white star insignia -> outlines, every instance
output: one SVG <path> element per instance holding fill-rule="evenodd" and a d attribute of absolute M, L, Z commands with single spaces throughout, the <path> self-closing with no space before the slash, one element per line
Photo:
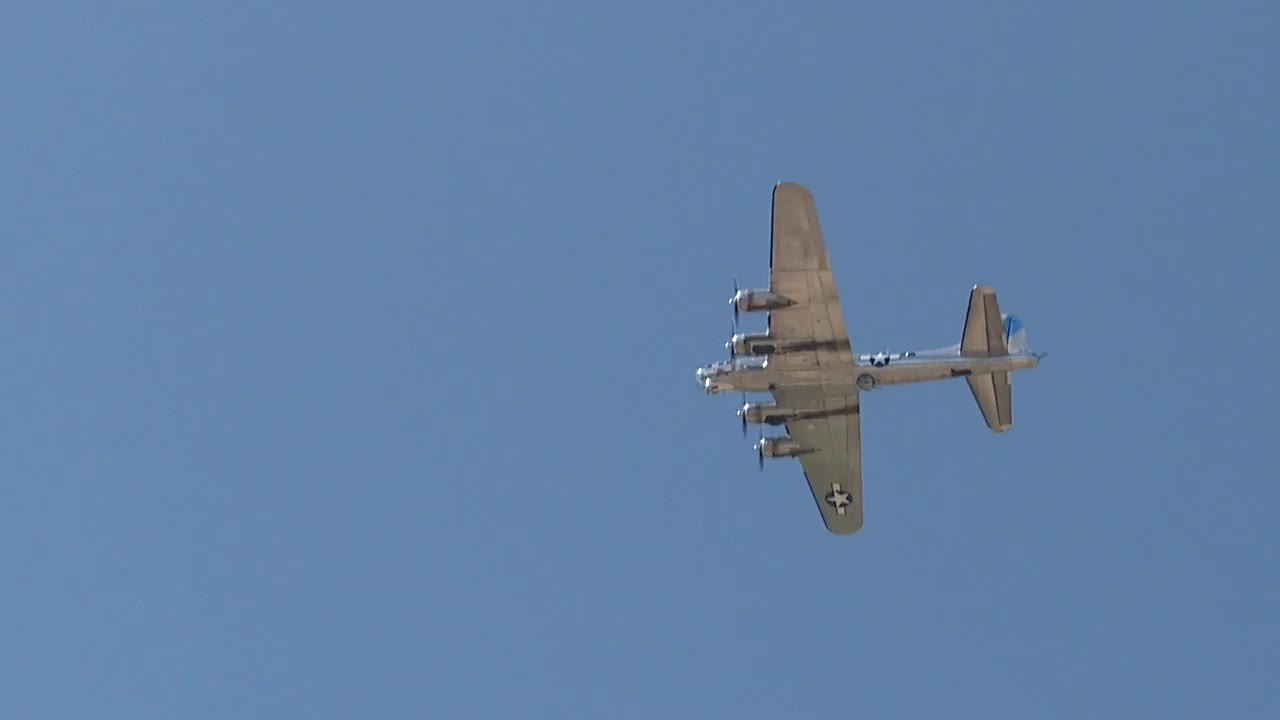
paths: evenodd
<path fill-rule="evenodd" d="M 851 494 L 841 488 L 840 484 L 837 483 L 832 485 L 832 490 L 824 498 L 826 502 L 834 507 L 838 515 L 845 515 L 847 506 L 853 503 Z"/>

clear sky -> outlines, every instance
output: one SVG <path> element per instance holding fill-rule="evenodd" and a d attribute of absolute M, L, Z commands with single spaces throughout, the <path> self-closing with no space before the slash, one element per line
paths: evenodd
<path fill-rule="evenodd" d="M 0 8 L 0 555 L 0 707 L 11 718 L 777 718 L 1276 717 L 1280 597 L 1276 385 L 1280 160 L 1279 13 L 1271 3 L 984 3 L 702 2 L 256 3 L 18 2 Z M 956 342 L 970 286 L 989 282 L 1049 359 L 1015 379 L 1015 429 L 990 434 L 962 382 L 887 389 L 864 398 L 865 530 L 852 538 L 828 535 L 794 461 L 757 465 L 727 398 L 702 395 L 692 370 L 724 355 L 732 277 L 757 287 L 767 280 L 769 193 L 779 179 L 813 188 L 855 348 L 871 352 Z"/>

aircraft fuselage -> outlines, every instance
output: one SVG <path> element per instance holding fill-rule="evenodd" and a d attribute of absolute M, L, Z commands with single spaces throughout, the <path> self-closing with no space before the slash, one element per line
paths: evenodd
<path fill-rule="evenodd" d="M 852 363 L 826 367 L 800 365 L 787 356 L 779 356 L 778 361 L 753 359 L 718 363 L 699 369 L 697 376 L 707 393 L 736 392 L 767 392 L 775 388 L 793 386 L 822 386 L 826 392 L 840 392 L 842 387 L 849 393 L 893 385 L 941 380 L 1001 371 L 1023 370 L 1036 367 L 1040 360 L 1035 354 L 1027 353 L 989 357 L 963 356 L 957 353 L 936 354 L 933 350 L 919 353 L 903 353 L 885 361 L 885 355 L 869 356 L 871 363 L 861 358 Z"/>

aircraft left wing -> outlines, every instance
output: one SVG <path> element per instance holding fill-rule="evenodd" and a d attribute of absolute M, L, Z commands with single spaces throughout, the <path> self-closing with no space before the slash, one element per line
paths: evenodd
<path fill-rule="evenodd" d="M 793 305 L 770 312 L 768 318 L 768 334 L 779 342 L 782 352 L 770 361 L 801 367 L 818 367 L 853 363 L 854 359 L 813 197 L 808 189 L 796 183 L 779 183 L 774 190 L 772 208 L 770 270 L 770 290 L 791 299 Z"/>
<path fill-rule="evenodd" d="M 848 394 L 825 394 L 819 386 L 808 388 L 786 387 L 774 390 L 773 394 L 778 404 L 798 412 L 786 424 L 790 438 L 805 450 L 798 457 L 816 503 L 826 526 L 832 533 L 843 535 L 856 533 L 863 525 L 862 483 L 859 398 L 856 392 Z"/>

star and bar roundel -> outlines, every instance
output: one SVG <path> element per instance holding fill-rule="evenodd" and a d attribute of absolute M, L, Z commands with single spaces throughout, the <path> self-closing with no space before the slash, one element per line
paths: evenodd
<path fill-rule="evenodd" d="M 838 515 L 845 515 L 847 511 L 847 507 L 852 504 L 852 495 L 843 489 L 839 483 L 833 483 L 830 491 L 824 498 L 825 502 L 832 506 Z"/>

